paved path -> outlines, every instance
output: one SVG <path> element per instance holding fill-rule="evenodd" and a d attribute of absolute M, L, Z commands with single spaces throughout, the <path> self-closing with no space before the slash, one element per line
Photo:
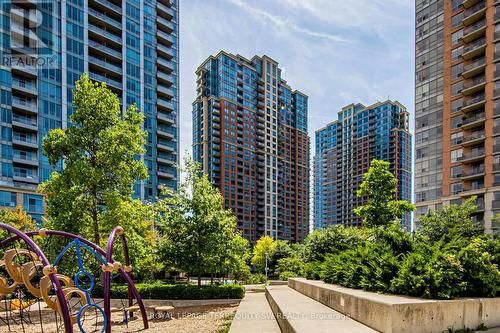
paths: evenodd
<path fill-rule="evenodd" d="M 268 303 L 265 294 L 262 289 L 260 292 L 256 290 L 257 291 L 247 291 L 242 301 L 241 301 L 234 319 L 230 328 L 229 333 L 282 333 Z"/>
<path fill-rule="evenodd" d="M 286 286 L 267 286 L 266 291 L 267 296 L 275 313 L 279 320 L 282 332 L 311 333 L 376 333 L 377 331 L 366 326 L 324 305 Z"/>

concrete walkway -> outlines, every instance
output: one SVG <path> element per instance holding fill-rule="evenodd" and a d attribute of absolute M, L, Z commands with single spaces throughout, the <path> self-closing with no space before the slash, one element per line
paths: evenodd
<path fill-rule="evenodd" d="M 346 333 L 376 333 L 377 331 L 358 322 L 316 301 L 286 286 L 268 286 L 266 289 L 266 295 L 273 311 L 277 318 L 283 333 Z"/>
<path fill-rule="evenodd" d="M 229 333 L 280 333 L 281 331 L 268 303 L 262 286 L 261 286 L 260 290 L 247 290 L 246 294 L 242 301 L 241 301 L 234 319 L 230 328 Z"/>

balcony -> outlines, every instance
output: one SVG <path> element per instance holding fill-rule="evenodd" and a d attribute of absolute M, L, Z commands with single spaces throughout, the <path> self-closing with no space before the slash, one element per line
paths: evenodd
<path fill-rule="evenodd" d="M 89 65 L 93 65 L 97 67 L 102 71 L 111 73 L 115 75 L 120 75 L 120 77 L 123 73 L 121 67 L 114 64 L 103 59 L 102 59 L 89 55 Z"/>
<path fill-rule="evenodd" d="M 177 164 L 177 159 L 173 156 L 168 156 L 170 157 L 164 156 L 157 156 L 157 160 L 158 164 L 166 165 L 171 166 L 173 166 L 176 162 Z"/>
<path fill-rule="evenodd" d="M 32 78 L 36 78 L 38 73 L 38 69 L 36 67 L 32 66 L 25 65 L 13 64 L 12 69 L 12 73 L 15 74 L 19 74 L 23 76 L 31 77 Z"/>
<path fill-rule="evenodd" d="M 462 146 L 469 146 L 480 143 L 481 142 L 485 140 L 485 132 L 483 131 L 479 131 L 470 134 L 466 136 L 465 135 L 462 142 Z"/>
<path fill-rule="evenodd" d="M 477 161 L 484 159 L 485 155 L 485 151 L 484 148 L 482 148 L 480 149 L 472 150 L 471 152 L 467 153 L 466 153 L 461 157 L 457 159 L 460 162 L 465 163 L 469 163 Z"/>
<path fill-rule="evenodd" d="M 161 112 L 157 112 L 157 119 L 159 123 L 165 123 L 170 125 L 174 125 L 176 122 L 176 118 L 175 114 L 166 114 Z"/>
<path fill-rule="evenodd" d="M 462 187 L 462 193 L 460 193 L 461 196 L 465 196 L 472 195 L 469 193 L 464 193 L 474 191 L 484 190 L 484 183 L 482 182 L 472 181 L 471 184 Z"/>
<path fill-rule="evenodd" d="M 109 77 L 93 72 L 89 72 L 89 76 L 91 80 L 99 82 L 106 83 L 106 85 L 117 89 L 122 90 L 122 84 L 121 82 Z"/>
<path fill-rule="evenodd" d="M 12 126 L 18 128 L 26 130 L 37 131 L 38 131 L 37 121 L 36 118 L 27 117 L 23 117 L 16 114 L 14 114 L 12 120 Z"/>
<path fill-rule="evenodd" d="M 164 42 L 167 46 L 170 46 L 174 44 L 174 36 L 165 32 L 161 30 L 157 30 L 157 36 L 159 40 Z"/>
<path fill-rule="evenodd" d="M 88 9 L 89 16 L 99 20 L 100 23 L 104 24 L 109 25 L 117 29 L 122 30 L 122 23 L 107 15 L 92 8 Z"/>
<path fill-rule="evenodd" d="M 485 106 L 485 96 L 484 92 L 481 93 L 477 94 L 470 98 L 465 100 L 463 104 L 462 111 L 465 113 L 479 109 Z"/>
<path fill-rule="evenodd" d="M 17 109 L 18 111 L 22 111 L 26 113 L 36 114 L 38 113 L 38 109 L 37 104 L 35 100 L 32 100 L 20 98 L 13 96 L 12 99 L 12 107 L 13 109 Z"/>
<path fill-rule="evenodd" d="M 158 178 L 165 179 L 173 179 L 175 178 L 175 174 L 172 173 L 167 171 L 164 171 L 160 169 L 158 169 L 157 176 Z"/>
<path fill-rule="evenodd" d="M 464 72 L 462 73 L 462 77 L 466 79 L 477 75 L 484 72 L 484 70 L 486 66 L 485 57 L 482 57 L 464 66 Z"/>
<path fill-rule="evenodd" d="M 13 163 L 30 166 L 38 166 L 39 164 L 38 159 L 36 154 L 30 153 L 22 153 L 18 151 L 15 151 L 13 155 Z"/>
<path fill-rule="evenodd" d="M 111 9 L 112 10 L 117 14 L 122 15 L 122 8 L 119 6 L 107 0 L 94 0 L 92 1 L 98 4 L 99 4 L 107 9 Z"/>
<path fill-rule="evenodd" d="M 157 12 L 159 16 L 167 16 L 168 19 L 170 19 L 174 17 L 174 10 L 171 8 L 159 2 L 157 2 Z"/>
<path fill-rule="evenodd" d="M 486 49 L 486 38 L 484 37 L 470 43 L 463 48 L 463 52 L 462 57 L 464 60 L 468 60 L 479 56 L 484 54 Z"/>
<path fill-rule="evenodd" d="M 113 42 L 117 44 L 119 47 L 122 43 L 122 37 L 115 34 L 110 31 L 103 29 L 92 24 L 89 24 L 89 32 L 91 32 L 96 36 L 95 38 L 100 40 L 100 38 L 104 38 L 105 39 L 109 42 Z"/>
<path fill-rule="evenodd" d="M 167 71 L 168 73 L 172 73 L 175 67 L 174 68 L 174 64 L 172 61 L 164 59 L 164 58 L 159 57 L 158 56 L 157 61 L 158 68 L 160 68 Z"/>
<path fill-rule="evenodd" d="M 38 95 L 37 85 L 36 81 L 24 80 L 20 79 L 12 78 L 12 90 L 22 94 L 28 95 L 34 97 Z"/>
<path fill-rule="evenodd" d="M 485 16 L 486 12 L 486 1 L 481 1 L 473 6 L 468 8 L 464 10 L 463 25 L 468 26 L 476 22 Z"/>
<path fill-rule="evenodd" d="M 157 49 L 158 53 L 162 55 L 167 57 L 168 59 L 172 59 L 175 55 L 175 53 L 173 49 L 169 47 L 165 46 L 161 44 L 157 44 Z"/>
<path fill-rule="evenodd" d="M 174 23 L 160 16 L 157 16 L 157 21 L 156 19 L 157 27 L 157 28 L 165 31 L 169 33 L 173 32 L 174 30 Z"/>
<path fill-rule="evenodd" d="M 176 129 L 172 127 L 169 127 L 160 125 L 160 126 L 157 127 L 157 136 L 165 138 L 169 140 L 174 140 L 177 133 Z"/>
<path fill-rule="evenodd" d="M 462 5 L 465 8 L 469 8 L 473 6 L 479 2 L 485 0 L 465 0 Z"/>
<path fill-rule="evenodd" d="M 14 44 L 22 47 L 27 40 L 29 40 L 29 45 L 36 45 L 38 39 L 37 36 L 36 32 L 25 26 L 24 26 L 17 24 L 13 21 L 11 21 L 10 29 L 11 37 L 12 42 L 20 42 Z M 19 22 L 22 24 L 24 23 Z"/>
<path fill-rule="evenodd" d="M 473 168 L 471 170 L 464 172 L 461 178 L 463 179 L 461 180 L 468 180 L 480 178 L 484 176 L 485 174 L 485 169 L 483 164 L 482 166 Z"/>
<path fill-rule="evenodd" d="M 36 138 L 37 137 L 21 135 L 19 133 L 15 132 L 13 134 L 13 139 L 12 141 L 13 145 L 18 146 L 32 148 L 36 149 L 38 148 L 38 144 Z"/>
<path fill-rule="evenodd" d="M 39 181 L 38 177 L 21 172 L 14 172 L 13 180 L 16 181 L 31 183 L 35 184 L 39 183 Z"/>
<path fill-rule="evenodd" d="M 485 120 L 485 114 L 486 113 L 482 112 L 469 117 L 465 117 L 463 120 L 461 128 L 464 129 L 468 129 L 476 127 L 484 124 Z"/>
<path fill-rule="evenodd" d="M 173 102 L 165 100 L 165 99 L 158 98 L 157 103 L 158 110 L 159 109 L 164 110 L 168 112 L 173 112 L 174 110 L 174 106 Z"/>
<path fill-rule="evenodd" d="M 157 85 L 157 89 L 158 95 L 162 95 L 167 97 L 168 98 L 172 98 L 175 96 L 173 88 L 164 86 L 162 85 Z"/>
<path fill-rule="evenodd" d="M 478 92 L 478 91 L 483 90 L 486 83 L 486 79 L 484 75 L 480 75 L 480 76 L 475 77 L 466 81 L 465 81 L 463 90 L 462 91 L 462 95 L 466 96 L 471 95 Z"/>
<path fill-rule="evenodd" d="M 90 39 L 89 38 L 88 44 L 90 48 L 94 49 L 97 53 L 102 54 L 105 56 L 109 56 L 120 62 L 121 62 L 122 58 L 122 56 L 121 51 L 116 50 L 109 47 L 105 45 Z"/>
<path fill-rule="evenodd" d="M 168 144 L 165 142 L 158 142 L 157 145 L 157 150 L 162 151 L 171 152 L 169 153 L 174 153 L 176 148 L 176 143 L 172 141 Z"/>

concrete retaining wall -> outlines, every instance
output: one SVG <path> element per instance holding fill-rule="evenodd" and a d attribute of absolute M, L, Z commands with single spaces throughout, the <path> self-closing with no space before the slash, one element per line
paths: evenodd
<path fill-rule="evenodd" d="M 483 323 L 488 327 L 500 327 L 500 298 L 474 298 L 451 300 L 429 300 L 411 297 L 381 294 L 346 288 L 317 281 L 293 278 L 288 281 L 290 287 L 320 302 L 325 305 L 350 317 L 378 331 L 385 333 L 440 333 L 451 327 L 455 329 L 474 328 Z"/>
<path fill-rule="evenodd" d="M 217 299 L 195 300 L 160 300 L 142 299 L 146 307 L 151 306 L 163 306 L 167 305 L 177 307 L 175 308 L 186 307 L 208 306 L 211 305 L 238 305 L 242 299 Z M 124 306 L 122 305 L 128 306 L 128 299 L 119 300 L 121 299 L 111 299 L 111 306 L 120 308 Z M 96 301 L 100 301 L 98 298 Z M 134 304 L 136 301 L 134 299 Z"/>

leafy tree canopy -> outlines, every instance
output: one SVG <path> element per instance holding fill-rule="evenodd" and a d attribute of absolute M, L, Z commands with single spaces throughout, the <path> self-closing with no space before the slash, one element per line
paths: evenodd
<path fill-rule="evenodd" d="M 161 235 L 160 247 L 163 260 L 174 266 L 190 274 L 198 276 L 198 283 L 201 284 L 201 274 L 206 273 L 215 273 L 219 272 L 232 273 L 242 268 L 242 263 L 246 258 L 248 244 L 246 240 L 242 238 L 236 228 L 236 219 L 232 211 L 224 209 L 224 200 L 218 189 L 212 186 L 207 175 L 202 173 L 200 166 L 190 158 L 186 158 L 184 171 L 186 176 L 180 184 L 178 191 L 165 190 L 165 199 L 160 200 L 156 206 L 158 225 Z"/>
<path fill-rule="evenodd" d="M 449 242 L 456 237 L 470 239 L 483 233 L 483 228 L 473 222 L 471 216 L 477 209 L 475 203 L 477 197 L 471 197 L 463 202 L 460 206 L 454 204 L 442 207 L 443 209 L 436 211 L 430 211 L 427 215 L 419 216 L 420 221 L 416 233 L 416 237 L 426 237 L 432 243 L 440 241 Z"/>
<path fill-rule="evenodd" d="M 413 204 L 403 200 L 395 200 L 397 180 L 389 170 L 390 163 L 382 160 L 372 160 L 369 170 L 363 176 L 363 180 L 357 192 L 357 197 L 367 197 L 365 204 L 355 209 L 355 213 L 359 216 L 363 217 L 363 225 L 367 227 L 380 226 L 385 226 L 396 220 L 401 219 L 404 213 L 410 212 L 416 210 Z"/>
<path fill-rule="evenodd" d="M 121 204 L 131 199 L 133 183 L 147 178 L 147 169 L 142 160 L 138 158 L 144 151 L 143 146 L 146 134 L 141 128 L 145 117 L 134 106 L 130 106 L 122 116 L 118 97 L 106 87 L 106 83 L 93 83 L 85 73 L 76 84 L 76 89 L 73 93 L 73 111 L 70 117 L 71 127 L 51 130 L 43 141 L 43 152 L 48 158 L 51 165 L 62 165 L 62 172 L 54 172 L 49 180 L 41 185 L 41 190 L 46 196 L 50 227 L 80 234 L 90 238 L 99 245 L 103 237 L 111 231 L 111 227 L 121 224 L 126 229 L 125 221 L 118 220 L 107 209 L 111 207 L 115 210 Z"/>

